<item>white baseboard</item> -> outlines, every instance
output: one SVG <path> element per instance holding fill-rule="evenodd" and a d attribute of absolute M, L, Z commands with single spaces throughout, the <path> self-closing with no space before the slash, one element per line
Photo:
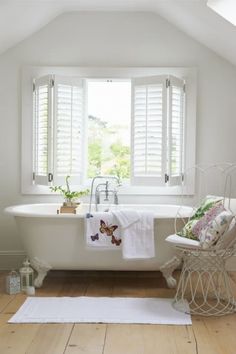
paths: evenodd
<path fill-rule="evenodd" d="M 23 262 L 27 255 L 25 251 L 23 250 L 11 250 L 7 251 L 0 251 L 0 270 L 8 270 L 19 269 L 22 265 Z M 227 269 L 230 271 L 236 271 L 236 255 L 232 257 L 227 261 Z"/>
<path fill-rule="evenodd" d="M 18 269 L 22 266 L 22 262 L 23 262 L 26 256 L 26 252 L 23 250 L 10 250 L 8 251 L 0 251 L 0 270 L 9 270 Z"/>

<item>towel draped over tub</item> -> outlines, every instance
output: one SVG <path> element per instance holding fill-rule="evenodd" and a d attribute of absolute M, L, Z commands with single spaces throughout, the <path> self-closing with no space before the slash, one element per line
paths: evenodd
<path fill-rule="evenodd" d="M 155 256 L 154 233 L 154 213 L 145 211 L 119 210 L 121 211 L 107 212 L 96 212 L 90 217 L 85 219 L 85 237 L 87 246 L 99 249 L 122 249 L 122 255 L 124 259 L 139 259 L 152 258 Z"/>

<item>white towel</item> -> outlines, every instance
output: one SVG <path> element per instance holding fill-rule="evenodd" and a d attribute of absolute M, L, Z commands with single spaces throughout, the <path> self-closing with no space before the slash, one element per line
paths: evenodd
<path fill-rule="evenodd" d="M 111 212 L 94 212 L 91 217 L 85 219 L 85 237 L 87 246 L 95 247 L 105 249 L 117 249 L 121 248 L 121 234 L 120 229 L 116 222 L 115 218 Z"/>
<path fill-rule="evenodd" d="M 122 210 L 118 211 L 112 211 L 113 215 L 117 218 L 120 225 L 123 229 L 129 227 L 140 220 L 140 216 L 138 212 L 137 211 L 129 210 Z"/>
<path fill-rule="evenodd" d="M 154 231 L 154 214 L 150 212 L 144 211 L 139 212 L 127 210 L 122 210 L 120 211 L 114 211 L 113 213 L 117 220 L 121 228 L 122 242 L 122 253 L 124 259 L 136 259 L 151 258 L 155 256 Z"/>

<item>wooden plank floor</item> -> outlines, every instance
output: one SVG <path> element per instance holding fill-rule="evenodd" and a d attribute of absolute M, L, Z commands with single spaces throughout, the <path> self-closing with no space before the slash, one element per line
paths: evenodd
<path fill-rule="evenodd" d="M 0 272 L 0 354 L 75 354 L 189 354 L 236 354 L 236 314 L 222 317 L 208 318 L 193 315 L 193 326 L 187 326 L 120 324 L 7 324 L 8 319 L 15 313 L 26 298 L 25 294 L 9 295 L 5 294 L 5 272 Z M 37 289 L 36 296 L 79 296 L 83 295 L 92 296 L 172 297 L 175 291 L 167 288 L 163 279 L 159 272 L 67 272 L 51 272 L 44 282 L 43 288 Z M 236 293 L 236 273 L 231 273 L 232 283 Z"/>

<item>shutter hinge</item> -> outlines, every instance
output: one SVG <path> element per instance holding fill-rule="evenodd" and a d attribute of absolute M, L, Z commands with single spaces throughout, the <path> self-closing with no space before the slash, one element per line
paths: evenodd
<path fill-rule="evenodd" d="M 181 180 L 183 183 L 184 179 L 184 173 L 181 173 Z"/>
<path fill-rule="evenodd" d="M 166 79 L 166 88 L 170 87 L 170 79 Z"/>
<path fill-rule="evenodd" d="M 32 85 L 33 87 L 33 94 L 35 92 L 36 88 L 35 82 L 34 80 Z"/>
<path fill-rule="evenodd" d="M 52 182 L 53 180 L 53 174 L 52 173 L 48 173 L 48 182 Z"/>
<path fill-rule="evenodd" d="M 34 171 L 32 175 L 33 181 L 35 181 L 35 180 L 36 175 Z"/>
<path fill-rule="evenodd" d="M 165 182 L 166 184 L 169 180 L 169 175 L 167 174 L 165 174 Z"/>
<path fill-rule="evenodd" d="M 55 82 L 53 78 L 52 80 L 51 78 L 50 83 L 51 88 L 53 88 L 55 84 Z"/>
<path fill-rule="evenodd" d="M 186 84 L 184 82 L 183 88 L 183 92 L 186 93 Z"/>

